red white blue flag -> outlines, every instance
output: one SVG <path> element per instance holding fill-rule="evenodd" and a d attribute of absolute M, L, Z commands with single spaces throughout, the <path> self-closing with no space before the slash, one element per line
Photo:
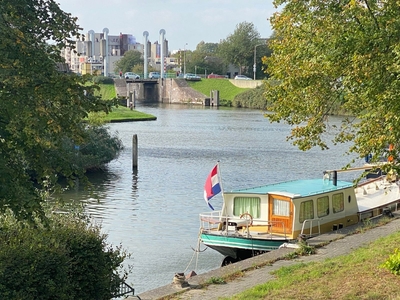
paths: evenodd
<path fill-rule="evenodd" d="M 206 180 L 204 188 L 204 198 L 208 206 L 213 210 L 214 210 L 213 206 L 210 204 L 209 200 L 216 195 L 221 192 L 221 186 L 219 181 L 218 168 L 218 163 L 211 171 Z"/>

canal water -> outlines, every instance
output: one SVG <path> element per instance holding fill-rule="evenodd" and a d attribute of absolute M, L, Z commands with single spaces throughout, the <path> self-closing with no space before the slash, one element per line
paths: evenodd
<path fill-rule="evenodd" d="M 198 241 L 199 225 L 199 213 L 210 211 L 203 198 L 203 188 L 207 175 L 219 160 L 223 187 L 224 191 L 301 178 L 322 177 L 324 170 L 344 167 L 352 158 L 345 155 L 348 145 L 333 146 L 328 150 L 313 149 L 307 152 L 302 152 L 285 140 L 290 131 L 289 125 L 272 123 L 265 118 L 262 111 L 257 110 L 160 104 L 152 106 L 137 106 L 137 110 L 155 115 L 157 121 L 118 123 L 108 125 L 111 132 L 117 133 L 122 140 L 125 148 L 120 157 L 109 164 L 106 173 L 89 176 L 96 188 L 95 197 L 82 190 L 73 190 L 66 193 L 65 198 L 81 201 L 86 204 L 86 210 L 108 236 L 107 241 L 113 245 L 120 245 L 131 254 L 131 258 L 126 260 L 126 265 L 132 265 L 132 270 L 127 282 L 134 287 L 137 294 L 171 283 L 176 272 L 187 272 L 194 271 L 199 274 L 219 267 L 223 257 L 211 248 L 199 253 L 194 252 Z M 138 141 L 138 171 L 132 171 L 132 138 L 136 133 Z M 222 202 L 221 194 L 210 200 L 215 209 L 220 209 Z M 340 118 L 332 117 L 329 125 L 340 124 Z M 341 177 L 338 179 L 354 179 Z"/>

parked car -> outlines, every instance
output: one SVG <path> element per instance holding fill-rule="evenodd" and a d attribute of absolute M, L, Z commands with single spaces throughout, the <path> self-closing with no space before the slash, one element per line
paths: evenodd
<path fill-rule="evenodd" d="M 196 75 L 197 74 L 187 73 L 185 74 L 184 75 L 184 79 L 189 80 L 194 80 L 192 81 L 201 80 L 201 77 Z"/>
<path fill-rule="evenodd" d="M 124 74 L 124 78 L 127 79 L 140 79 L 140 76 L 138 74 L 131 72 L 127 72 Z"/>
<path fill-rule="evenodd" d="M 149 79 L 159 79 L 160 77 L 160 73 L 158 72 L 150 72 L 149 75 Z"/>
<path fill-rule="evenodd" d="M 252 80 L 252 79 L 244 75 L 236 75 L 234 79 L 237 80 Z"/>

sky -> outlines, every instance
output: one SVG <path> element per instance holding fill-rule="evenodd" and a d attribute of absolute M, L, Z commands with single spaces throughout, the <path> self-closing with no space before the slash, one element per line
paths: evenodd
<path fill-rule="evenodd" d="M 78 18 L 77 22 L 83 29 L 82 34 L 94 29 L 96 33 L 103 32 L 104 27 L 109 29 L 109 35 L 130 34 L 136 37 L 136 42 L 143 43 L 143 31 L 149 32 L 148 40 L 153 43 L 159 40 L 161 28 L 165 30 L 165 37 L 168 41 L 169 51 L 182 49 L 195 50 L 198 43 L 202 41 L 209 43 L 217 43 L 234 33 L 236 27 L 239 23 L 246 22 L 253 23 L 262 38 L 267 38 L 271 36 L 272 32 L 269 19 L 276 10 L 273 5 L 271 0 L 56 0 L 60 5 L 61 9 Z"/>

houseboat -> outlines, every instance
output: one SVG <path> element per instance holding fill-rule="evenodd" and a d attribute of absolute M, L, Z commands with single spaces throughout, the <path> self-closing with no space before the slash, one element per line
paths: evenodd
<path fill-rule="evenodd" d="M 352 182 L 337 180 L 337 174 L 343 170 L 326 171 L 321 178 L 289 181 L 250 188 L 233 190 L 228 192 L 222 190 L 218 176 L 218 164 L 207 179 L 205 187 L 205 199 L 207 203 L 214 194 L 213 191 L 221 191 L 223 196 L 222 210 L 200 214 L 200 239 L 203 244 L 219 252 L 225 256 L 223 264 L 231 263 L 279 248 L 283 243 L 294 243 L 300 238 L 305 239 L 353 225 L 365 219 L 374 217 L 386 212 L 397 210 L 400 198 L 399 182 L 396 176 L 381 175 L 366 179 L 356 185 Z"/>

